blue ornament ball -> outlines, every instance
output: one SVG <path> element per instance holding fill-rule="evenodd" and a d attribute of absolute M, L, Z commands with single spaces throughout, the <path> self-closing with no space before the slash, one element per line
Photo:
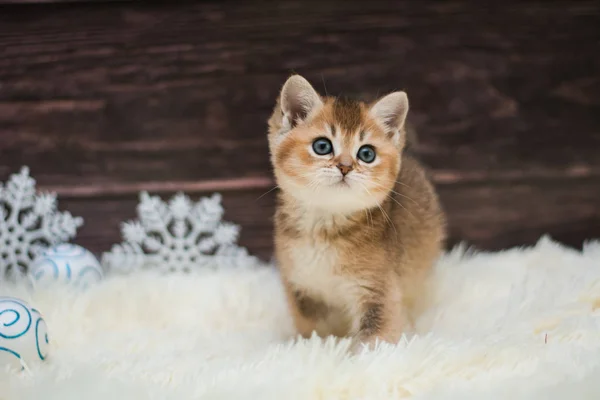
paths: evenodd
<path fill-rule="evenodd" d="M 38 284 L 52 284 L 56 283 L 72 285 L 78 288 L 85 289 L 91 285 L 96 283 L 103 279 L 103 270 L 97 258 L 88 250 L 80 246 L 72 244 L 60 244 L 46 250 L 35 259 L 29 267 L 29 273 L 33 280 Z"/>
<path fill-rule="evenodd" d="M 22 361 L 26 364 L 39 361 L 44 361 L 48 354 L 49 342 L 46 324 L 40 312 L 21 299 L 10 297 L 4 297 L 0 296 L 0 369 L 2 369 L 7 365 L 17 368 L 22 368 Z"/>

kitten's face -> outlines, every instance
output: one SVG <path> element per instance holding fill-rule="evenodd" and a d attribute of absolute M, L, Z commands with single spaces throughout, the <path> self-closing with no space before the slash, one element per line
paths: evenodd
<path fill-rule="evenodd" d="M 390 128 L 385 118 L 379 119 L 381 115 L 376 113 L 377 104 L 372 107 L 356 102 L 331 99 L 313 98 L 314 106 L 303 113 L 293 109 L 293 100 L 285 99 L 285 85 L 281 100 L 282 117 L 280 126 L 269 134 L 269 139 L 276 180 L 281 189 L 308 206 L 333 212 L 346 213 L 375 207 L 382 202 L 394 187 L 401 161 L 400 155 L 403 142 L 399 127 Z M 300 91 L 300 107 L 306 107 L 307 95 Z M 297 120 L 295 126 L 290 126 L 291 120 Z M 386 107 L 383 112 L 389 111 Z"/>

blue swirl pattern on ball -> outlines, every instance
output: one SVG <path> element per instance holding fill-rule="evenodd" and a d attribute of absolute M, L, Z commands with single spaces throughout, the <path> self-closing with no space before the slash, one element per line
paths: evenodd
<path fill-rule="evenodd" d="M 86 289 L 88 287 L 90 280 L 88 277 L 92 277 L 91 281 L 98 281 L 102 279 L 102 275 L 100 271 L 95 267 L 88 267 L 83 268 L 79 273 L 76 285 L 81 285 L 82 289 Z"/>
<path fill-rule="evenodd" d="M 7 339 L 15 339 L 25 334 L 30 328 L 32 324 L 32 316 L 27 306 L 18 301 L 10 299 L 4 299 L 0 300 L 0 304 L 12 304 L 10 305 L 16 308 L 8 308 L 0 312 L 0 337 Z M 16 323 L 21 325 L 17 329 L 16 333 L 9 334 L 5 330 L 3 334 L 2 328 L 9 327 L 13 327 Z M 22 314 L 25 317 L 21 318 Z M 12 320 L 10 319 L 12 315 Z"/>
<path fill-rule="evenodd" d="M 47 326 L 40 312 L 36 309 L 31 307 L 19 299 L 10 297 L 1 297 L 0 302 L 0 353 L 5 353 L 18 359 L 21 364 L 25 356 L 29 357 L 37 355 L 41 361 L 45 360 L 48 354 L 49 339 L 48 338 Z M 21 338 L 25 338 L 26 342 L 30 340 L 33 347 L 35 340 L 35 348 L 32 347 L 33 354 L 23 347 L 23 343 Z M 21 355 L 21 351 L 26 352 Z M 25 361 L 32 361 L 28 359 Z"/>
<path fill-rule="evenodd" d="M 36 271 L 34 275 L 34 279 L 38 280 L 42 279 L 46 274 L 49 269 L 51 271 L 54 279 L 58 279 L 59 275 L 59 266 L 53 260 L 49 259 L 44 259 L 37 263 L 36 263 L 35 267 Z"/>
<path fill-rule="evenodd" d="M 66 243 L 67 244 L 61 244 L 50 248 L 45 251 L 44 255 L 51 257 L 55 256 L 59 256 L 69 258 L 74 258 L 86 256 L 89 252 L 84 248 L 80 246 L 75 245 Z"/>
<path fill-rule="evenodd" d="M 10 354 L 13 356 L 14 356 L 20 360 L 21 358 L 20 354 L 10 349 L 0 346 L 0 352 L 5 352 Z"/>
<path fill-rule="evenodd" d="M 71 244 L 61 244 L 48 249 L 35 260 L 30 267 L 31 275 L 35 281 L 42 283 L 50 283 L 55 282 L 68 284 L 85 289 L 90 284 L 100 281 L 103 277 L 103 273 L 102 268 L 94 255 L 83 247 Z"/>
<path fill-rule="evenodd" d="M 41 360 L 45 360 L 47 355 L 47 349 L 46 347 L 49 343 L 49 341 L 45 321 L 41 317 L 37 319 L 35 327 L 36 341 L 36 347 L 38 355 Z"/>

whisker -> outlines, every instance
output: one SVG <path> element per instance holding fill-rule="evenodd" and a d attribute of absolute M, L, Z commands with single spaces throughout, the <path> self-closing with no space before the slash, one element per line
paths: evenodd
<path fill-rule="evenodd" d="M 397 235 L 397 231 L 394 224 L 392 220 L 378 202 L 376 202 L 376 204 L 379 209 L 382 213 L 382 214 L 388 223 L 389 222 Z M 368 189 L 367 187 L 358 181 L 357 181 L 363 188 L 371 197 L 375 198 Z"/>
<path fill-rule="evenodd" d="M 408 196 L 401 193 L 399 193 L 395 191 L 391 190 L 390 192 L 402 197 L 403 197 L 411 201 L 416 205 L 419 205 L 419 203 L 415 200 Z"/>
<path fill-rule="evenodd" d="M 254 200 L 257 201 L 261 199 L 261 198 L 275 190 L 279 188 L 279 187 L 277 184 L 276 186 L 264 193 Z"/>
<path fill-rule="evenodd" d="M 397 195 L 405 198 L 411 201 L 416 205 L 419 205 L 419 203 L 415 200 L 408 196 L 401 193 L 397 192 L 392 189 L 391 189 L 388 191 Z M 385 186 L 375 181 L 368 181 L 371 183 L 378 186 L 379 187 L 385 188 Z M 359 179 L 362 179 L 363 181 L 367 181 L 367 178 L 360 177 Z"/>
<path fill-rule="evenodd" d="M 398 201 L 389 195 L 386 197 L 388 197 L 393 201 L 395 202 L 401 207 L 410 215 L 415 219 L 417 219 L 413 213 L 406 207 Z"/>
<path fill-rule="evenodd" d="M 321 74 L 321 77 L 325 93 L 326 93 L 326 96 L 328 96 L 328 93 L 327 88 L 325 82 L 325 80 L 323 74 Z"/>
<path fill-rule="evenodd" d="M 377 205 L 382 213 L 386 219 L 390 224 L 394 230 L 397 236 L 397 231 L 394 224 L 392 220 L 382 207 L 378 204 Z"/>
<path fill-rule="evenodd" d="M 397 204 L 409 214 L 412 218 L 416 219 L 415 215 L 405 206 L 400 202 L 389 194 L 385 195 Z M 389 191 L 398 195 L 406 198 L 412 201 L 417 205 L 419 204 L 416 201 L 409 197 L 397 192 L 396 192 L 392 190 Z M 359 179 L 355 179 L 358 183 L 362 185 L 364 189 L 368 191 L 365 185 L 363 185 L 360 181 L 361 179 L 366 182 L 366 178 L 363 178 Z M 372 183 L 380 187 L 384 187 L 385 188 L 384 186 L 376 182 L 370 181 Z"/>
<path fill-rule="evenodd" d="M 409 215 L 415 219 L 417 219 L 413 213 L 405 206 L 399 201 L 391 196 L 392 195 L 388 194 L 386 196 L 397 204 L 406 211 Z M 392 190 L 390 192 L 394 193 L 401 196 L 413 201 L 414 204 L 418 205 L 418 203 L 414 200 L 407 196 L 405 196 Z"/>
<path fill-rule="evenodd" d="M 405 183 L 400 181 L 393 181 L 396 183 L 402 185 L 411 189 L 412 189 L 412 187 Z"/>
<path fill-rule="evenodd" d="M 371 228 L 372 229 L 374 229 L 374 223 L 372 213 L 370 208 L 368 208 L 365 210 L 367 214 L 368 220 L 370 220 Z"/>
<path fill-rule="evenodd" d="M 401 193 L 397 192 L 393 190 L 390 190 L 390 192 L 402 197 L 403 197 L 413 202 L 415 205 L 419 205 L 419 203 L 415 200 L 408 196 Z M 379 186 L 383 187 L 385 186 L 381 185 Z"/>

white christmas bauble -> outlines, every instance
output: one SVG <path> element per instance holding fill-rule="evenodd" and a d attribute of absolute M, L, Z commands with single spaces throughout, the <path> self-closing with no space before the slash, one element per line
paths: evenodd
<path fill-rule="evenodd" d="M 29 272 L 34 281 L 39 284 L 58 283 L 68 284 L 82 289 L 86 289 L 90 285 L 100 281 L 103 277 L 103 271 L 101 266 L 97 259 L 91 252 L 80 246 L 72 244 L 60 244 L 46 250 L 39 256 L 35 259 L 29 267 Z"/>
<path fill-rule="evenodd" d="M 21 360 L 27 364 L 46 359 L 48 351 L 49 343 L 46 324 L 43 318 L 39 312 L 24 301 L 13 297 L 0 297 L 0 368 L 4 368 L 7 364 L 17 368 L 22 368 Z"/>

